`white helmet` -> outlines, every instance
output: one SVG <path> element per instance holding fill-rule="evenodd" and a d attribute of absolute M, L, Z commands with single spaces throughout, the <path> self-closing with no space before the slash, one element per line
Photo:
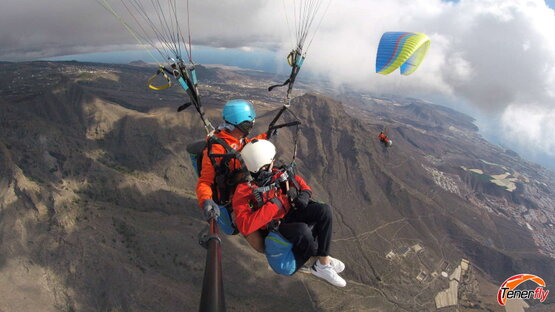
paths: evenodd
<path fill-rule="evenodd" d="M 392 141 L 390 138 L 387 143 L 387 147 L 391 147 L 392 145 Z"/>
<path fill-rule="evenodd" d="M 253 173 L 257 173 L 261 167 L 271 163 L 274 158 L 276 154 L 276 148 L 270 141 L 266 140 L 259 139 L 255 139 L 245 145 L 241 152 L 241 156 L 243 159 L 248 170 Z"/>

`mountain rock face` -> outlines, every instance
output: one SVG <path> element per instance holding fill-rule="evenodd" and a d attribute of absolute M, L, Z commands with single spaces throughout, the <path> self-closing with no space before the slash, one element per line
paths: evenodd
<path fill-rule="evenodd" d="M 334 207 L 332 255 L 345 261 L 348 286 L 340 290 L 310 275 L 278 276 L 269 270 L 264 256 L 251 249 L 240 235 L 223 238 L 222 249 L 226 304 L 229 311 L 434 311 L 439 308 L 463 311 L 503 311 L 496 303 L 497 288 L 507 278 L 520 272 L 540 275 L 550 287 L 555 280 L 555 174 L 481 138 L 471 118 L 453 110 L 414 99 L 391 99 L 356 93 L 320 95 L 308 93 L 293 99 L 291 109 L 303 124 L 298 139 L 296 162 L 299 174 L 306 178 L 316 197 Z M 152 73 L 148 66 L 108 65 L 68 62 L 0 63 L 0 277 L 0 311 L 191 311 L 198 310 L 206 250 L 199 246 L 197 235 L 205 228 L 194 194 L 196 179 L 185 146 L 205 136 L 202 125 L 193 109 L 179 114 L 174 109 L 184 102 L 184 93 L 175 88 L 158 92 L 147 90 L 145 82 Z M 259 72 L 203 67 L 198 70 L 204 105 L 210 120 L 217 126 L 223 102 L 236 97 L 253 100 L 258 113 L 255 131 L 262 132 L 282 104 L 283 93 L 268 94 L 266 87 L 282 79 Z M 291 129 L 281 129 L 275 140 L 279 158 L 286 163 L 292 160 L 294 135 Z M 394 144 L 386 149 L 376 137 L 385 127 Z M 548 302 L 534 305 L 530 310 L 549 310 L 554 299 L 548 296 Z M 444 302 L 442 292 L 453 292 L 457 302 Z"/>

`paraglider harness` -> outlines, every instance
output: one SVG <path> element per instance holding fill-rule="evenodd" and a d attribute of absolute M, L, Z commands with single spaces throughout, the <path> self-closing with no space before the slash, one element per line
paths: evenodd
<path fill-rule="evenodd" d="M 271 190 L 277 190 L 281 188 L 281 183 L 288 181 L 300 192 L 300 186 L 295 178 L 294 169 L 294 164 L 290 165 L 286 165 L 276 168 L 278 172 L 271 172 L 271 175 L 267 179 L 267 181 L 261 181 L 262 186 L 255 187 L 250 181 L 249 185 L 253 191 L 254 196 L 256 201 L 256 205 L 253 209 L 254 212 L 259 209 L 267 202 L 264 198 L 264 194 L 265 194 Z M 270 183 L 271 178 L 281 172 L 281 173 L 276 180 Z M 281 206 L 281 202 L 276 205 Z M 290 198 L 290 200 L 294 200 L 294 198 Z"/>
<path fill-rule="evenodd" d="M 233 148 L 223 139 L 215 135 L 215 133 L 209 133 L 208 139 L 191 144 L 187 148 L 196 173 L 200 177 L 202 166 L 203 150 L 207 148 L 207 154 L 215 170 L 215 177 L 212 186 L 213 200 L 221 207 L 226 209 L 220 209 L 221 214 L 218 223 L 223 232 L 229 235 L 236 235 L 238 231 L 231 217 L 232 209 L 231 204 L 231 200 L 236 187 L 239 183 L 252 181 L 252 177 L 247 169 L 243 160 L 239 152 Z M 294 121 L 276 125 L 277 121 L 288 108 L 284 106 L 279 111 L 270 124 L 267 131 L 268 138 L 275 134 L 278 129 L 285 127 L 296 126 L 294 155 L 296 154 L 298 135 L 298 128 L 301 123 L 291 111 L 288 112 L 293 115 L 296 120 Z M 221 154 L 212 153 L 212 145 L 219 144 L 225 149 L 225 153 Z M 241 168 L 232 169 L 231 164 L 235 158 L 239 163 Z"/>
<path fill-rule="evenodd" d="M 246 168 L 239 152 L 232 148 L 222 139 L 215 135 L 215 130 L 210 121 L 206 118 L 205 113 L 200 101 L 200 96 L 197 87 L 197 83 L 196 73 L 194 65 L 186 67 L 182 60 L 171 64 L 172 72 L 162 66 L 160 68 L 154 76 L 149 79 L 149 87 L 152 89 L 160 88 L 164 89 L 172 85 L 167 73 L 171 73 L 188 95 L 191 100 L 178 107 L 177 111 L 180 112 L 193 105 L 197 111 L 204 125 L 205 130 L 208 136 L 207 140 L 193 143 L 187 147 L 194 168 L 199 178 L 202 168 L 203 149 L 207 148 L 209 158 L 215 169 L 216 174 L 214 182 L 212 184 L 212 189 L 214 196 L 214 201 L 224 209 L 220 209 L 221 216 L 217 220 L 218 224 L 224 233 L 230 235 L 236 235 L 238 231 L 231 218 L 231 206 L 230 208 L 231 197 L 237 185 L 245 179 L 250 179 L 250 174 Z M 158 87 L 152 86 L 152 80 L 161 73 L 168 82 L 167 86 Z M 226 153 L 222 154 L 215 154 L 211 153 L 213 144 L 218 144 L 224 147 Z M 229 166 L 233 159 L 237 159 L 240 164 L 240 169 L 231 170 Z M 215 159 L 221 157 L 219 164 Z"/>
<path fill-rule="evenodd" d="M 288 85 L 286 101 L 288 101 L 290 97 L 296 77 L 298 74 L 303 63 L 305 58 L 302 54 L 302 50 L 299 46 L 296 50 L 292 50 L 287 57 L 288 64 L 292 67 L 290 75 L 288 79 L 284 83 L 270 86 L 267 91 L 271 91 L 276 88 Z"/>
<path fill-rule="evenodd" d="M 387 129 L 385 125 L 382 130 L 378 136 L 378 140 L 379 139 L 381 143 L 383 143 L 386 148 L 390 147 L 391 145 L 391 140 L 387 135 Z"/>
<path fill-rule="evenodd" d="M 278 274 L 289 276 L 295 273 L 297 269 L 297 265 L 293 251 L 293 244 L 280 234 L 279 227 L 281 220 L 275 219 L 267 224 L 268 234 L 264 239 L 265 248 L 264 252 L 271 268 Z M 265 194 L 272 190 L 279 192 L 283 191 L 283 182 L 288 182 L 293 184 L 297 191 L 297 197 L 300 191 L 300 184 L 295 180 L 294 168 L 294 164 L 278 167 L 278 172 L 271 171 L 269 176 L 265 179 L 260 180 L 261 186 L 254 186 L 249 181 L 256 203 L 253 203 L 253 212 L 259 209 L 268 202 L 276 204 L 281 210 L 283 207 L 281 201 L 274 197 L 270 199 Z M 287 192 L 290 201 L 294 210 L 293 202 L 294 198 L 289 197 L 291 193 Z M 280 174 L 273 182 L 269 182 L 276 174 Z M 289 190 L 286 183 L 286 191 L 290 191 Z"/>
<path fill-rule="evenodd" d="M 149 79 L 147 83 L 149 88 L 155 90 L 163 90 L 173 85 L 168 74 L 174 77 L 189 97 L 190 101 L 183 104 L 177 108 L 177 112 L 181 112 L 190 106 L 194 106 L 200 117 L 203 123 L 206 133 L 210 135 L 215 129 L 207 118 L 201 103 L 200 97 L 197 86 L 198 82 L 196 74 L 196 69 L 194 64 L 186 65 L 185 64 L 179 57 L 177 61 L 171 59 L 172 63 L 170 65 L 171 70 L 161 65 L 155 74 L 151 77 Z M 167 84 L 160 86 L 155 86 L 153 82 L 161 73 Z"/>
<path fill-rule="evenodd" d="M 222 139 L 212 134 L 208 139 L 206 144 L 207 154 L 215 170 L 215 179 L 212 188 L 214 196 L 214 200 L 217 204 L 227 206 L 231 203 L 231 197 L 234 192 L 237 185 L 242 182 L 251 180 L 252 179 L 239 152 L 234 149 L 230 146 Z M 212 147 L 214 144 L 218 144 L 224 147 L 226 153 L 222 154 L 218 154 L 212 153 Z M 235 158 L 240 164 L 240 168 L 236 169 L 231 169 L 230 165 Z M 216 158 L 221 158 L 219 164 L 216 160 Z"/>
<path fill-rule="evenodd" d="M 283 113 L 287 110 L 296 120 L 287 124 L 280 125 L 280 127 L 291 126 L 296 126 L 294 137 L 294 148 L 292 161 L 289 166 L 282 167 L 280 170 L 286 170 L 275 182 L 269 185 L 256 188 L 253 191 L 257 204 L 258 209 L 264 205 L 263 194 L 273 188 L 279 188 L 282 181 L 291 181 L 299 192 L 300 188 L 295 178 L 294 171 L 300 125 L 300 121 L 291 110 L 288 110 L 291 100 L 290 96 L 297 76 L 303 63 L 305 58 L 302 54 L 302 48 L 300 44 L 295 51 L 293 49 L 287 57 L 288 64 L 291 66 L 291 72 L 289 77 L 284 83 L 270 86 L 267 91 L 271 91 L 276 88 L 288 85 L 285 101 L 285 103 L 269 126 L 268 139 L 272 133 L 271 129 L 276 129 L 279 127 L 274 125 Z M 281 220 L 273 220 L 267 225 L 269 232 L 265 239 L 265 253 L 268 263 L 275 272 L 279 274 L 289 276 L 295 273 L 297 269 L 296 262 L 293 251 L 293 244 L 280 234 L 278 229 Z M 278 199 L 275 203 L 280 207 L 281 203 Z M 291 202 L 295 198 L 290 198 Z"/>
<path fill-rule="evenodd" d="M 221 215 L 218 219 L 218 223 L 223 232 L 228 235 L 236 235 L 238 231 L 231 217 L 232 210 L 231 205 L 232 196 L 238 184 L 244 182 L 252 180 L 250 173 L 246 168 L 245 164 L 239 152 L 233 148 L 223 139 L 211 133 L 206 140 L 193 143 L 187 148 L 196 173 L 199 178 L 202 170 L 202 160 L 204 155 L 203 151 L 207 149 L 207 154 L 215 171 L 215 177 L 211 186 L 213 195 L 213 200 L 221 207 L 220 211 Z M 212 146 L 215 144 L 221 145 L 225 150 L 224 154 L 212 153 Z M 239 161 L 240 167 L 232 170 L 231 166 L 233 160 Z M 216 161 L 219 157 L 220 161 Z"/>

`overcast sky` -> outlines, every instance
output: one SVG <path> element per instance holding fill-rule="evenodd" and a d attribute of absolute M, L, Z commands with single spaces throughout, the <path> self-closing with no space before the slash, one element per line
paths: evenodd
<path fill-rule="evenodd" d="M 441 98 L 450 103 L 460 103 L 461 109 L 474 114 L 483 130 L 492 138 L 530 158 L 555 167 L 555 21 L 554 0 L 470 0 L 450 1 L 430 0 L 333 0 L 308 52 L 303 71 L 330 79 L 338 85 L 345 84 L 362 90 L 398 93 L 402 95 Z M 102 8 L 96 0 L 0 0 L 0 60 L 28 60 L 60 55 L 132 49 L 136 42 L 109 12 Z M 276 60 L 282 61 L 292 47 L 292 41 L 286 20 L 284 10 L 289 0 L 262 1 L 258 0 L 190 0 L 192 43 L 216 48 L 239 49 L 246 51 L 268 50 L 275 53 Z M 411 76 L 400 76 L 397 72 L 384 76 L 375 74 L 375 54 L 381 34 L 386 31 L 416 31 L 429 35 L 432 45 L 421 67 Z M 108 0 L 116 4 L 120 0 Z"/>

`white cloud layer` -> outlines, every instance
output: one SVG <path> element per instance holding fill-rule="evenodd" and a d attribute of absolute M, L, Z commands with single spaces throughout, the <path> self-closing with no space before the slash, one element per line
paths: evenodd
<path fill-rule="evenodd" d="M 510 105 L 503 113 L 501 117 L 503 130 L 505 134 L 505 139 L 510 139 L 517 148 L 522 150 L 527 149 L 533 153 L 537 153 L 537 146 L 550 155 L 555 155 L 555 140 L 551 139 L 555 131 L 555 107 L 547 108 L 540 105 L 535 105 L 527 103 L 522 105 L 514 104 Z"/>
<path fill-rule="evenodd" d="M 501 120 L 498 135 L 508 142 L 514 137 L 526 137 L 538 143 L 536 149 L 555 158 L 555 62 L 555 13 L 541 0 L 462 0 L 456 3 L 437 0 L 334 0 L 310 48 L 303 70 L 329 78 L 338 85 L 345 84 L 367 91 L 398 93 L 409 96 L 443 96 L 464 101 L 495 120 Z M 134 40 L 109 13 L 94 1 L 56 0 L 47 1 L 23 0 L 3 0 L 0 16 L 0 59 L 26 59 L 56 55 L 109 50 L 114 47 L 133 44 Z M 194 43 L 216 47 L 249 49 L 264 48 L 277 51 L 276 55 L 281 61 L 292 47 L 284 16 L 283 1 L 242 0 L 238 1 L 204 0 L 191 2 L 191 25 Z M 414 75 L 404 77 L 395 72 L 387 76 L 375 75 L 375 55 L 380 36 L 384 31 L 416 31 L 428 34 L 433 41 L 427 57 Z M 517 143 L 524 148 L 516 151 L 525 151 L 526 143 Z M 182 6 L 186 1 L 178 1 Z"/>

